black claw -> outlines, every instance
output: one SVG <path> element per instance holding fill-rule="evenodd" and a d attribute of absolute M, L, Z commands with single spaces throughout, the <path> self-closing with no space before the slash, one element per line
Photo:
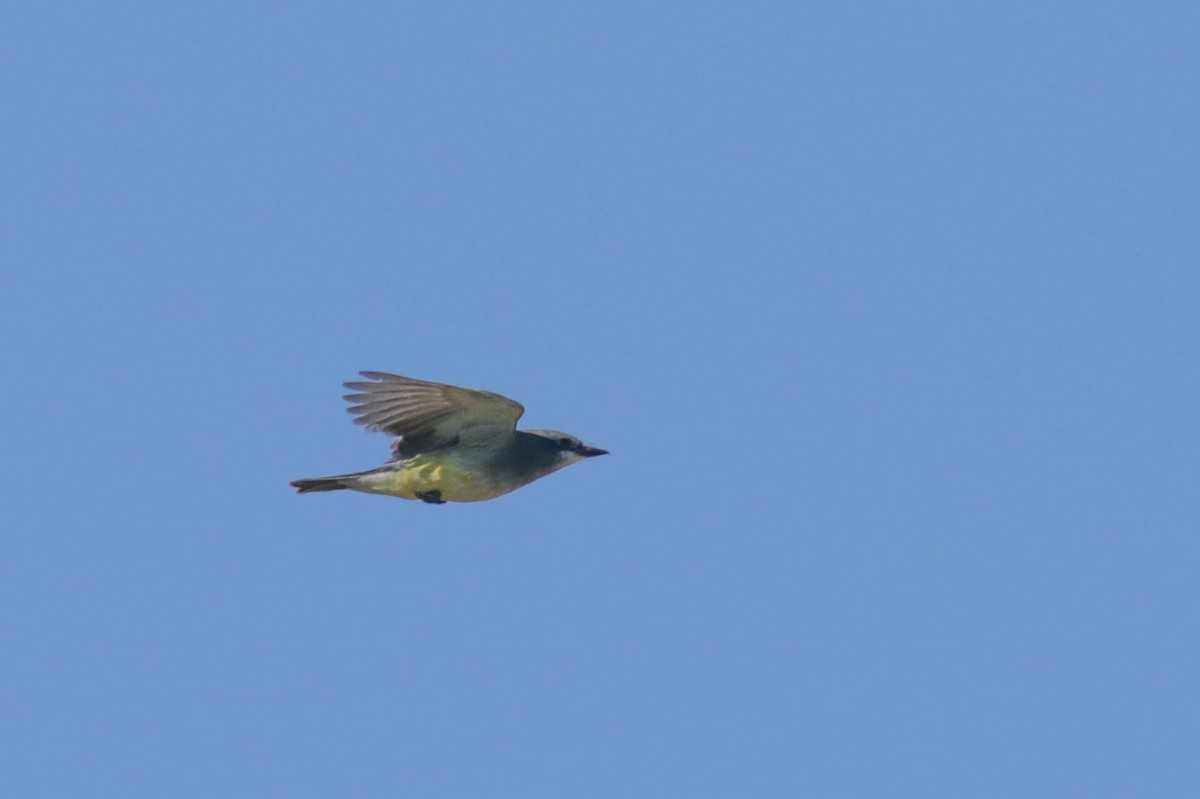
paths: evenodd
<path fill-rule="evenodd" d="M 446 504 L 445 500 L 441 499 L 441 490 L 433 490 L 426 492 L 417 492 L 416 497 L 425 502 L 431 504 Z"/>

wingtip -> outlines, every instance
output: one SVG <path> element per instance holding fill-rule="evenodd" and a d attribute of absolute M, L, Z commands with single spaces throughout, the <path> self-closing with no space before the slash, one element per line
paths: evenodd
<path fill-rule="evenodd" d="M 383 372 L 359 372 L 359 376 L 367 378 L 369 380 L 382 380 Z M 355 384 L 364 385 L 358 380 L 347 380 L 347 382 L 342 384 L 348 389 L 353 389 Z M 370 383 L 369 385 L 374 385 L 374 383 Z"/>

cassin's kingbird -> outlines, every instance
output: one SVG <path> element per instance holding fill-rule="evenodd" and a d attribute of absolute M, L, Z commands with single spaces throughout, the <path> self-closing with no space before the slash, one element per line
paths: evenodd
<path fill-rule="evenodd" d="M 569 434 L 551 430 L 515 430 L 516 423 L 525 410 L 522 405 L 500 394 L 418 380 L 381 372 L 360 372 L 372 382 L 348 382 L 343 385 L 357 393 L 346 395 L 355 423 L 395 436 L 392 459 L 385 465 L 370 471 L 292 481 L 299 493 L 346 489 L 389 495 L 433 503 L 482 501 L 500 496 L 583 459 L 608 453 L 604 450 L 588 446 Z"/>

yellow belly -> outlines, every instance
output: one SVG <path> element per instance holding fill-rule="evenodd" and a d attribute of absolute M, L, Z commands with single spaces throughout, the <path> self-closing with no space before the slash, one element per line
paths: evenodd
<path fill-rule="evenodd" d="M 399 470 L 366 475 L 357 488 L 367 492 L 392 495 L 408 499 L 419 499 L 418 495 L 439 490 L 443 501 L 467 502 L 487 500 L 509 492 L 511 488 L 498 488 L 493 481 L 479 475 L 479 469 L 469 469 L 460 464 L 447 460 L 439 462 L 426 456 L 419 456 Z"/>

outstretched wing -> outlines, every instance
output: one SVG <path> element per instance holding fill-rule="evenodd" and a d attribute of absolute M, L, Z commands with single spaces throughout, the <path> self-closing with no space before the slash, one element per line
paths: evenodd
<path fill-rule="evenodd" d="M 343 385 L 356 392 L 344 397 L 354 405 L 347 410 L 355 416 L 354 422 L 372 431 L 386 432 L 398 438 L 393 447 L 397 458 L 457 443 L 469 446 L 492 440 L 499 436 L 511 436 L 524 409 L 520 404 L 500 394 L 419 380 L 382 372 L 366 371 L 359 373 L 370 381 L 347 382 Z"/>

